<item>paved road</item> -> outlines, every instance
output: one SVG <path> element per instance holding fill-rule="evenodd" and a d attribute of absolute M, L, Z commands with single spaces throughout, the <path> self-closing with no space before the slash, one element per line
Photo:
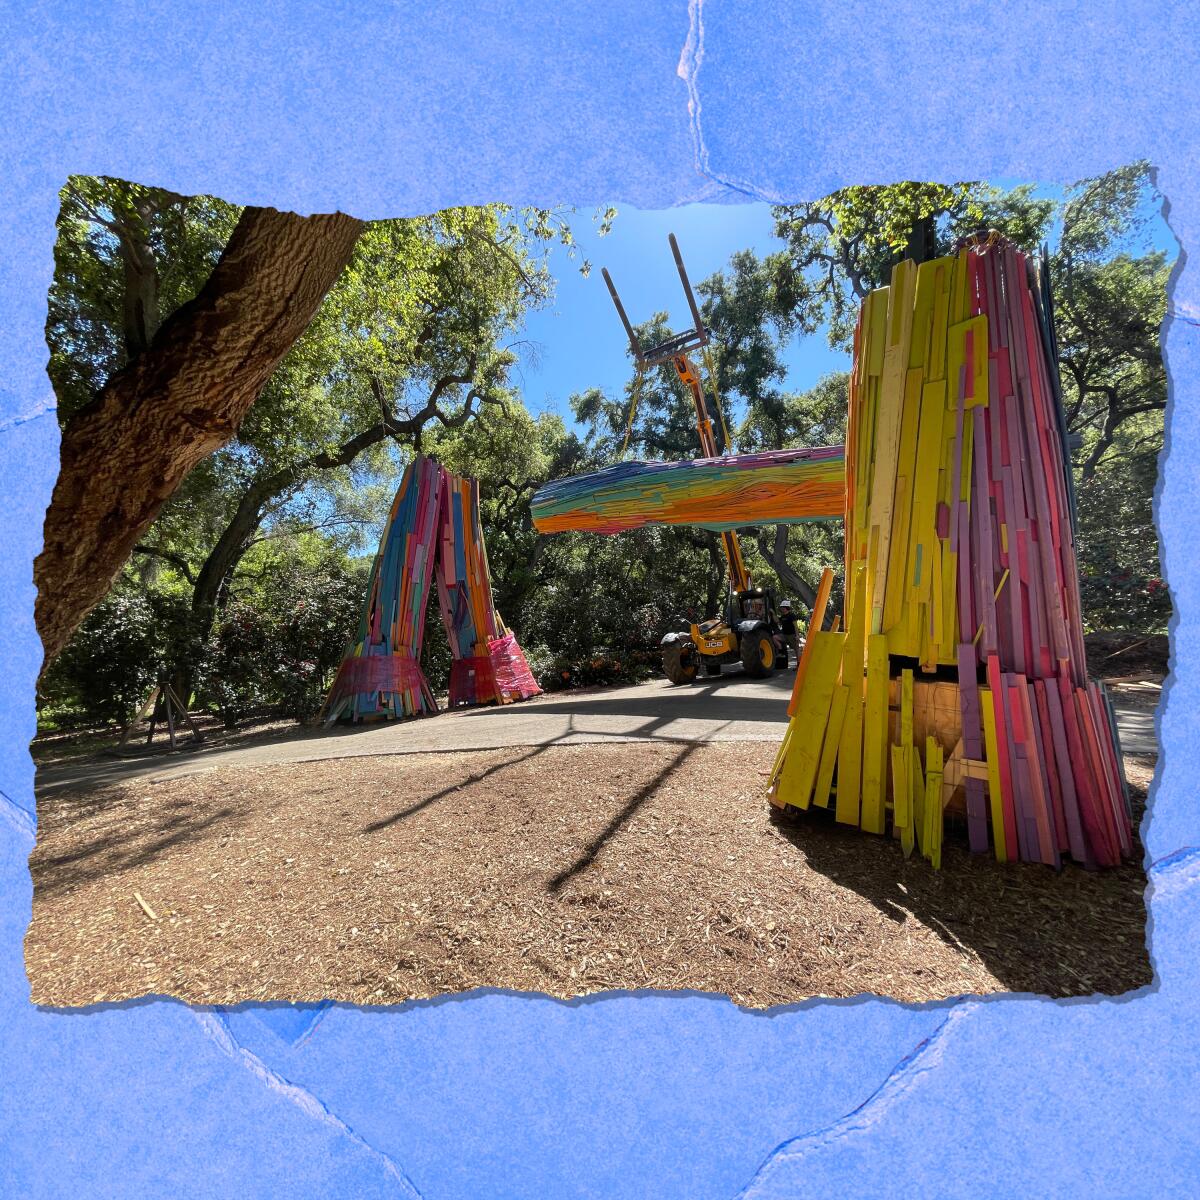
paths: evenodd
<path fill-rule="evenodd" d="M 132 759 L 96 758 L 42 768 L 37 775 L 37 794 L 46 797 L 67 790 L 86 789 L 131 778 L 180 776 L 216 767 L 253 766 L 347 757 L 439 751 L 464 751 L 535 745 L 643 741 L 689 742 L 779 740 L 794 677 L 791 671 L 755 681 L 735 669 L 720 677 L 677 688 L 662 680 L 630 687 L 545 695 L 516 706 L 459 710 L 412 721 L 295 732 L 239 745 L 198 749 Z M 1124 751 L 1133 754 L 1156 754 L 1152 701 L 1158 693 L 1141 697 L 1115 696 Z"/>

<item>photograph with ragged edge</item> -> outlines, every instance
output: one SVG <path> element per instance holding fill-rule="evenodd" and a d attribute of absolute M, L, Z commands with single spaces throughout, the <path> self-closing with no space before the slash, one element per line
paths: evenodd
<path fill-rule="evenodd" d="M 279 1000 L 389 1004 L 490 986 L 567 997 L 620 988 L 722 993 L 748 1008 L 870 992 L 912 1002 L 974 993 L 1121 994 L 1150 982 L 1139 825 L 1157 761 L 1154 716 L 1166 672 L 1170 597 L 1159 573 L 1153 502 L 1168 386 L 1158 338 L 1176 249 L 1144 162 L 1062 188 L 1003 182 L 853 186 L 811 202 L 582 211 L 495 203 L 385 221 L 283 213 L 103 178 L 74 177 L 63 187 L 47 331 L 63 458 L 35 571 L 43 647 L 36 742 L 38 829 L 26 963 L 35 1003 L 69 1007 L 163 994 L 202 1004 Z"/>

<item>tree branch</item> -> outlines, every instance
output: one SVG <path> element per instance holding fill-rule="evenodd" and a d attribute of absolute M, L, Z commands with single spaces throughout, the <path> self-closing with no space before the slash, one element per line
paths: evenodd
<path fill-rule="evenodd" d="M 190 585 L 195 586 L 196 580 L 195 574 L 187 560 L 175 553 L 161 548 L 139 543 L 132 548 L 134 553 L 157 558 L 169 563 L 178 569 Z"/>

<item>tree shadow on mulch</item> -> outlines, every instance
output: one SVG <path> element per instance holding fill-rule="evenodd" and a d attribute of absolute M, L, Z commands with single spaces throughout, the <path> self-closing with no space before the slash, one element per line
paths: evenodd
<path fill-rule="evenodd" d="M 28 862 L 36 894 L 44 897 L 101 878 L 147 865 L 175 847 L 189 843 L 215 826 L 226 835 L 232 822 L 245 816 L 231 806 L 198 814 L 193 803 L 180 797 L 135 810 L 120 792 L 108 791 L 57 802 L 72 809 L 67 821 L 76 824 L 107 815 L 110 828 L 57 853 L 45 852 L 46 839 L 40 838 Z"/>
<path fill-rule="evenodd" d="M 812 810 L 794 817 L 777 817 L 774 824 L 813 870 L 870 901 L 885 917 L 902 924 L 910 915 L 958 950 L 969 949 L 1011 991 L 1063 997 L 1093 994 L 1118 995 L 1152 982 L 1152 970 L 1146 944 L 1145 875 L 1140 842 L 1135 837 L 1133 861 L 1113 870 L 1089 871 L 1068 861 L 1060 872 L 1036 863 L 997 863 L 992 857 L 969 854 L 965 829 L 947 823 L 941 868 L 938 872 L 916 854 L 906 860 L 898 842 L 835 824 L 831 810 Z M 1144 794 L 1132 795 L 1135 832 L 1144 810 Z"/>

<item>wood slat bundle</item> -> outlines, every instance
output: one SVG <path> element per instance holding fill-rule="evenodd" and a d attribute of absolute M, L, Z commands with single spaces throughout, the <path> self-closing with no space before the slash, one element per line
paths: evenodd
<path fill-rule="evenodd" d="M 541 694 L 520 648 L 494 608 L 489 567 L 480 518 L 478 481 L 445 472 L 440 538 L 441 549 L 436 566 L 440 608 L 454 658 L 451 669 L 449 703 L 451 707 L 489 703 L 509 703 Z"/>
<path fill-rule="evenodd" d="M 440 609 L 453 655 L 450 684 L 450 704 L 507 703 L 540 693 L 519 647 L 494 609 L 488 564 L 480 520 L 478 480 L 456 476 L 432 460 L 420 456 L 406 469 L 385 524 L 356 638 L 340 666 L 323 709 L 327 725 L 340 719 L 401 718 L 439 711 L 419 663 L 431 586 L 436 569 Z"/>
<path fill-rule="evenodd" d="M 540 532 L 582 531 L 611 534 L 652 525 L 691 525 L 722 531 L 762 521 L 787 524 L 841 517 L 845 502 L 844 452 L 842 446 L 811 449 L 794 449 L 672 462 L 624 462 L 590 474 L 551 481 L 536 493 L 532 502 L 533 525 Z"/>
<path fill-rule="evenodd" d="M 1065 853 L 1088 865 L 1115 865 L 1133 846 L 1113 711 L 1102 686 L 1086 678 L 1073 524 L 1074 506 L 1045 261 L 1040 272 L 1011 243 L 995 235 L 963 244 L 954 256 L 895 266 L 890 284 L 865 299 L 855 335 L 846 454 L 846 600 L 841 633 L 822 631 L 823 604 L 814 613 L 805 662 L 797 673 L 789 726 L 771 781 L 771 799 L 778 806 L 835 805 L 836 819 L 879 834 L 890 828 L 905 848 L 940 863 L 944 810 L 963 807 L 972 851 L 1057 865 Z"/>

